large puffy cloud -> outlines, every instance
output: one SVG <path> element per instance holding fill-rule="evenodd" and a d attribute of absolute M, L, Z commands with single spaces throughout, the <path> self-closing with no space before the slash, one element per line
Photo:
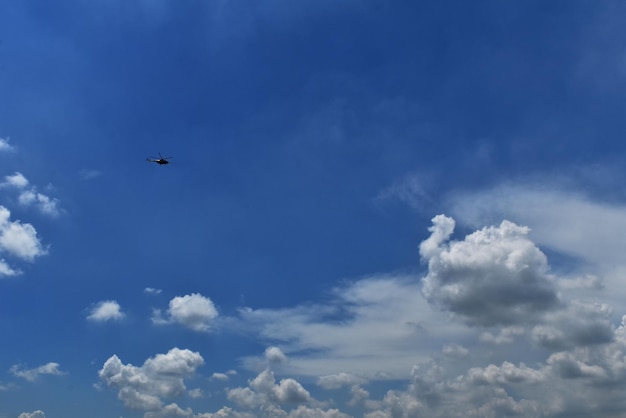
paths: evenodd
<path fill-rule="evenodd" d="M 206 332 L 210 330 L 215 319 L 219 314 L 213 303 L 209 298 L 197 293 L 188 295 L 175 297 L 169 302 L 169 306 L 166 318 L 163 318 L 161 311 L 157 310 L 153 313 L 153 323 L 158 324 L 178 323 L 195 331 Z"/>
<path fill-rule="evenodd" d="M 186 391 L 184 379 L 194 374 L 197 368 L 204 364 L 204 360 L 200 354 L 186 349 L 173 348 L 165 354 L 159 354 L 146 360 L 141 367 L 125 364 L 115 355 L 109 358 L 98 373 L 101 380 L 108 386 L 118 390 L 118 396 L 124 403 L 129 408 L 147 411 L 158 410 L 163 407 L 163 399 L 182 396 Z"/>
<path fill-rule="evenodd" d="M 17 377 L 19 377 L 31 382 L 36 381 L 40 376 L 45 375 L 63 375 L 64 373 L 60 368 L 59 363 L 51 362 L 44 365 L 31 369 L 23 369 L 20 365 L 15 365 L 10 368 L 10 372 Z"/>
<path fill-rule="evenodd" d="M 124 318 L 125 314 L 121 310 L 121 306 L 115 301 L 109 300 L 107 301 L 102 301 L 93 306 L 90 313 L 87 317 L 88 320 L 95 322 L 118 321 Z"/>
<path fill-rule="evenodd" d="M 454 220 L 443 215 L 439 215 L 432 219 L 431 236 L 420 245 L 420 254 L 428 263 L 428 273 L 423 280 L 423 293 L 428 300 L 445 309 L 464 318 L 472 324 L 487 325 L 522 323 L 537 319 L 537 315 L 557 307 L 559 303 L 555 288 L 547 274 L 548 266 L 546 257 L 528 237 L 529 229 L 504 220 L 498 227 L 487 227 L 469 234 L 463 241 L 449 241 L 455 225 Z"/>

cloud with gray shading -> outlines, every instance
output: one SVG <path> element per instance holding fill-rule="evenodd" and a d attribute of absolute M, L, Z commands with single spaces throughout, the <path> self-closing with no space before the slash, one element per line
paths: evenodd
<path fill-rule="evenodd" d="M 129 364 L 125 364 L 115 355 L 111 356 L 104 364 L 98 374 L 101 381 L 107 386 L 118 390 L 118 398 L 123 401 L 126 407 L 146 411 L 157 410 L 163 407 L 163 399 L 179 397 L 186 393 L 186 387 L 184 383 L 184 379 L 194 374 L 197 368 L 204 364 L 204 360 L 200 354 L 186 349 L 173 348 L 165 354 L 159 354 L 146 360 L 143 365 L 139 367 Z"/>
<path fill-rule="evenodd" d="M 10 216 L 10 211 L 5 207 L 0 205 L 0 254 L 5 253 L 15 258 L 30 262 L 34 261 L 34 259 L 47 253 L 39 238 L 35 229 L 31 224 L 18 221 L 11 221 Z M 0 277 L 5 276 L 15 276 L 21 274 L 20 270 L 13 267 L 4 259 L 0 257 Z"/>
<path fill-rule="evenodd" d="M 454 219 L 439 215 L 432 219 L 431 236 L 420 244 L 420 255 L 428 264 L 428 273 L 423 279 L 423 293 L 428 301 L 463 318 L 470 324 L 489 326 L 494 325 L 523 323 L 535 320 L 541 314 L 557 307 L 559 302 L 556 290 L 548 275 L 548 266 L 546 257 L 528 237 L 529 229 L 504 220 L 498 227 L 486 227 L 469 234 L 461 241 L 449 241 L 455 226 Z"/>
<path fill-rule="evenodd" d="M 214 320 L 219 316 L 218 312 L 210 298 L 197 293 L 188 295 L 175 297 L 170 300 L 168 309 L 165 316 L 165 318 L 160 310 L 154 310 L 152 318 L 153 323 L 159 325 L 177 323 L 198 332 L 208 332 L 212 327 Z"/>
<path fill-rule="evenodd" d="M 105 300 L 97 303 L 90 311 L 90 313 L 87 317 L 88 320 L 94 322 L 121 321 L 126 315 L 121 311 L 121 307 L 117 301 L 111 300 Z"/>

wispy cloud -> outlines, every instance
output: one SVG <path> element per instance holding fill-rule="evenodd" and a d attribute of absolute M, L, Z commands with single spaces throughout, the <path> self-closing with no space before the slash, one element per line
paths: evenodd
<path fill-rule="evenodd" d="M 79 171 L 79 175 L 82 180 L 92 180 L 103 175 L 101 171 L 93 169 L 84 169 Z"/>
<path fill-rule="evenodd" d="M 332 375 L 342 372 L 369 378 L 405 378 L 409 369 L 416 361 L 427 358 L 426 354 L 436 349 L 454 335 L 461 338 L 468 333 L 462 325 L 451 322 L 445 313 L 435 312 L 421 295 L 421 285 L 416 277 L 408 275 L 382 275 L 356 281 L 333 291 L 333 298 L 328 304 L 306 305 L 281 309 L 243 309 L 240 313 L 244 326 L 264 340 L 280 342 L 282 350 L 289 356 L 290 361 L 281 367 L 284 372 L 312 376 Z M 257 357 L 244 359 L 244 366 L 258 370 L 260 362 Z"/>
<path fill-rule="evenodd" d="M 17 149 L 13 146 L 9 144 L 9 138 L 0 138 L 0 152 L 11 152 L 16 150 Z"/>
<path fill-rule="evenodd" d="M 143 291 L 145 294 L 152 295 L 157 295 L 162 293 L 162 291 L 163 290 L 150 287 L 148 287 L 143 290 Z"/>
<path fill-rule="evenodd" d="M 58 376 L 66 374 L 60 370 L 60 364 L 53 362 L 51 362 L 33 369 L 24 369 L 18 365 L 13 365 L 10 369 L 10 371 L 14 376 L 22 378 L 30 382 L 36 381 L 40 376 L 45 375 L 53 375 Z"/>
<path fill-rule="evenodd" d="M 61 212 L 58 199 L 50 197 L 42 193 L 38 192 L 36 186 L 31 186 L 29 182 L 22 173 L 16 172 L 15 174 L 6 176 L 4 182 L 0 183 L 0 187 L 7 188 L 13 188 L 19 190 L 18 201 L 21 205 L 28 207 L 35 207 L 42 213 L 54 217 L 59 216 Z"/>
<path fill-rule="evenodd" d="M 18 418 L 46 418 L 44 411 L 38 410 L 30 413 L 24 412 L 19 415 Z"/>

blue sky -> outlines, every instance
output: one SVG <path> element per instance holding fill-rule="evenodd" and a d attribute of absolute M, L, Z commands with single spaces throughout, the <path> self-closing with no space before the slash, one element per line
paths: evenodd
<path fill-rule="evenodd" d="M 623 249 L 626 243 L 625 142 L 626 75 L 622 2 L 330 0 L 100 1 L 86 3 L 64 0 L 51 5 L 30 0 L 0 3 L 0 412 L 0 418 L 142 417 L 233 418 L 270 417 L 614 417 L 625 415 L 626 333 Z M 165 167 L 144 160 L 159 153 L 173 158 Z"/>

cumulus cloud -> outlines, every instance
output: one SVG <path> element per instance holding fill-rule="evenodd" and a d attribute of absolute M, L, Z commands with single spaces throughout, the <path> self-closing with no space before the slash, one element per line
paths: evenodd
<path fill-rule="evenodd" d="M 55 375 L 57 376 L 65 374 L 60 369 L 60 364 L 53 362 L 51 362 L 33 369 L 24 369 L 18 365 L 13 365 L 10 369 L 10 371 L 14 376 L 22 378 L 30 382 L 36 381 L 40 376 L 45 375 Z"/>
<path fill-rule="evenodd" d="M 209 298 L 197 293 L 188 295 L 175 297 L 169 303 L 169 307 L 165 319 L 160 310 L 155 310 L 152 319 L 153 323 L 158 324 L 164 324 L 177 323 L 198 332 L 206 332 L 210 330 L 216 317 L 219 315 L 213 303 Z"/>
<path fill-rule="evenodd" d="M 32 261 L 37 257 L 45 254 L 46 251 L 41 243 L 34 227 L 30 224 L 10 220 L 10 211 L 3 206 L 0 206 L 0 252 L 5 252 L 13 256 L 26 261 Z"/>
<path fill-rule="evenodd" d="M 452 194 L 449 198 L 448 206 L 455 218 L 467 225 L 474 227 L 504 218 L 532 227 L 533 240 L 539 244 L 599 265 L 606 264 L 622 264 L 622 249 L 626 243 L 626 206 L 593 201 L 581 193 L 564 191 L 561 187 L 552 188 L 527 184 L 506 184 L 482 191 Z"/>
<path fill-rule="evenodd" d="M 120 305 L 116 301 L 110 300 L 98 302 L 95 306 L 93 306 L 87 318 L 89 320 L 95 322 L 118 321 L 124 318 L 125 314 L 121 310 Z"/>
<path fill-rule="evenodd" d="M 265 351 L 265 357 L 270 364 L 277 364 L 284 363 L 287 359 L 287 358 L 280 348 L 276 347 L 268 347 Z"/>
<path fill-rule="evenodd" d="M 243 407 L 248 409 L 265 408 L 270 405 L 295 404 L 306 403 L 312 400 L 310 393 L 298 382 L 291 378 L 283 379 L 277 384 L 273 372 L 271 369 L 266 369 L 250 381 L 248 388 L 239 388 L 229 389 L 227 393 L 228 399 Z"/>
<path fill-rule="evenodd" d="M 416 416 L 439 417 L 503 417 L 507 416 L 534 417 L 538 416 L 547 417 L 579 416 L 610 417 L 619 416 L 626 406 L 626 402 L 621 395 L 621 389 L 626 380 L 626 332 L 624 327 L 625 315 L 621 325 L 614 330 L 614 338 L 608 343 L 571 348 L 551 354 L 548 358 L 532 367 L 521 362 L 516 364 L 506 360 L 498 365 L 493 363 L 468 368 L 459 374 L 458 369 L 445 359 L 431 360 L 414 367 L 410 383 L 406 390 L 390 390 L 381 401 L 368 401 L 370 411 L 364 415 L 371 418 Z"/>
<path fill-rule="evenodd" d="M 420 245 L 420 254 L 428 264 L 428 273 L 423 280 L 423 294 L 430 302 L 466 319 L 469 323 L 481 325 L 512 324 L 527 322 L 534 319 L 537 315 L 557 307 L 559 303 L 556 291 L 547 274 L 548 269 L 547 258 L 528 237 L 529 229 L 504 220 L 498 227 L 486 227 L 470 234 L 462 241 L 449 241 L 454 228 L 454 219 L 439 215 L 432 219 L 431 236 Z"/>
<path fill-rule="evenodd" d="M 181 397 L 186 391 L 184 379 L 193 375 L 198 367 L 204 365 L 204 360 L 200 354 L 186 349 L 173 348 L 165 354 L 159 354 L 146 360 L 143 365 L 139 367 L 128 364 L 123 364 L 116 354 L 109 358 L 98 373 L 100 380 L 109 387 L 118 390 L 118 398 L 123 401 L 126 407 L 146 411 L 160 410 L 164 406 L 163 399 Z"/>
<path fill-rule="evenodd" d="M 5 181 L 0 183 L 0 187 L 10 187 L 19 190 L 18 201 L 21 205 L 29 207 L 36 207 L 40 212 L 53 217 L 58 216 L 61 212 L 58 199 L 50 197 L 42 193 L 38 192 L 36 186 L 30 186 L 30 184 L 23 174 L 17 172 L 13 175 L 5 176 Z"/>

